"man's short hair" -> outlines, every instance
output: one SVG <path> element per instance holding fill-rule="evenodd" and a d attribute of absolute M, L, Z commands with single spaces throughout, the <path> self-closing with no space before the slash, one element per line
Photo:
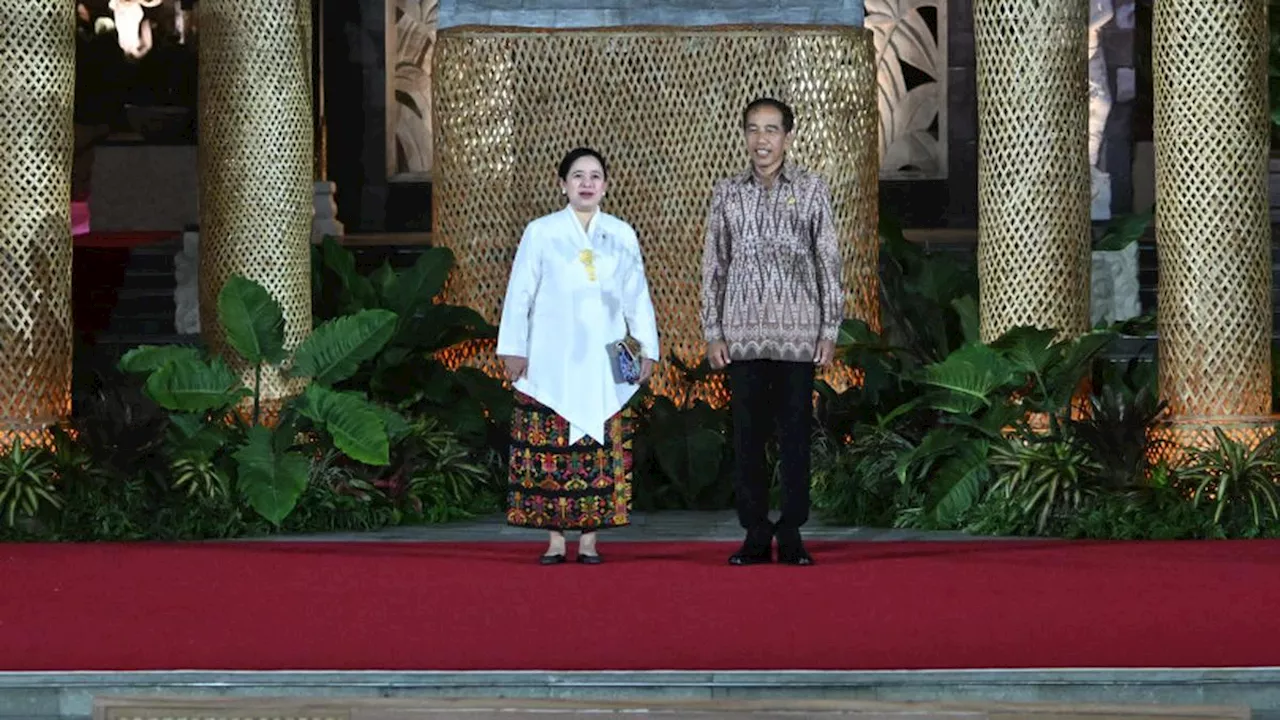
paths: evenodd
<path fill-rule="evenodd" d="M 794 127 L 794 113 L 790 106 L 779 100 L 767 97 L 762 97 L 754 100 L 747 105 L 742 114 L 742 124 L 745 129 L 748 116 L 757 109 L 764 107 L 771 107 L 779 111 L 782 117 L 783 128 L 784 132 L 789 133 L 793 131 Z"/>

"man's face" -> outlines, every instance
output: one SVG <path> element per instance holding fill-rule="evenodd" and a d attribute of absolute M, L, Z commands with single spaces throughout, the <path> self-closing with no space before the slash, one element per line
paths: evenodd
<path fill-rule="evenodd" d="M 774 107 L 765 106 L 752 110 L 747 116 L 744 131 L 746 146 L 754 168 L 762 174 L 770 174 L 781 167 L 793 136 L 784 130 L 782 113 Z"/>

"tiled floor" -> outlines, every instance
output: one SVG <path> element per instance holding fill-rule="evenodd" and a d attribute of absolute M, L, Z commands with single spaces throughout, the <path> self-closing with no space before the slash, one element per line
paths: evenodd
<path fill-rule="evenodd" d="M 743 536 L 733 511 L 664 511 L 655 513 L 634 513 L 632 526 L 610 529 L 602 533 L 601 541 L 739 541 Z M 540 541 L 546 536 L 540 531 L 508 526 L 500 514 L 469 521 L 442 524 L 395 527 L 377 531 L 357 533 L 329 533 L 276 539 L 339 541 L 442 541 L 447 542 L 470 541 Z M 877 541 L 942 541 L 983 539 L 961 533 L 944 533 L 889 529 L 834 526 L 811 521 L 804 529 L 806 539 L 823 540 Z"/>

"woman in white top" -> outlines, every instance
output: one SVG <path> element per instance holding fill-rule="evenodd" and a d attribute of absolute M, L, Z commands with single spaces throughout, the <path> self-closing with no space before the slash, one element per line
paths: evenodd
<path fill-rule="evenodd" d="M 656 322 L 636 233 L 629 224 L 599 209 L 607 187 L 607 163 L 597 151 L 580 147 L 565 155 L 558 172 L 567 207 L 529 223 L 518 246 L 507 290 L 499 330 L 497 352 L 517 392 L 510 451 L 508 524 L 549 530 L 549 546 L 539 561 L 546 565 L 565 563 L 565 530 L 581 530 L 577 562 L 596 565 L 602 560 L 596 549 L 596 529 L 628 525 L 632 498 L 631 413 L 626 404 L 652 373 L 655 359 L 660 357 Z M 641 360 L 638 384 L 620 379 L 612 347 L 627 336 L 639 342 Z"/>

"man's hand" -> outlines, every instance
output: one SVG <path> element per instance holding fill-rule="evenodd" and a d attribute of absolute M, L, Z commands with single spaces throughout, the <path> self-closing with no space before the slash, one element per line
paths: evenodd
<path fill-rule="evenodd" d="M 509 381 L 514 382 L 527 375 L 528 359 L 524 357 L 505 355 L 498 356 L 503 362 L 506 375 Z"/>
<path fill-rule="evenodd" d="M 830 340 L 822 340 L 818 343 L 814 359 L 814 363 L 820 367 L 824 367 L 828 365 L 834 360 L 835 354 L 835 342 Z"/>
<path fill-rule="evenodd" d="M 718 370 L 722 369 L 731 363 L 727 344 L 722 341 L 717 341 L 708 344 L 707 357 L 711 368 Z"/>
<path fill-rule="evenodd" d="M 649 358 L 642 358 L 639 379 L 639 384 L 643 384 L 649 381 L 653 373 L 655 365 L 654 361 Z"/>

